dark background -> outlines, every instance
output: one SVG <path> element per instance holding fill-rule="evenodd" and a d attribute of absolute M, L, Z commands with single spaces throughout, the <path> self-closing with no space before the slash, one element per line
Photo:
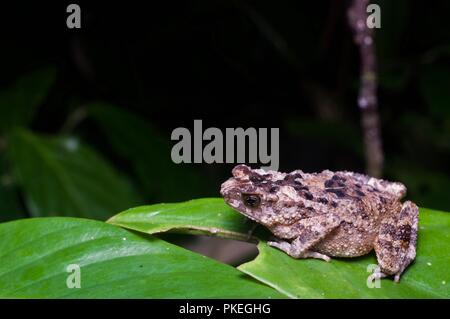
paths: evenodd
<path fill-rule="evenodd" d="M 119 3 L 76 1 L 81 7 L 82 28 L 69 30 L 66 26 L 66 3 L 53 4 L 33 1 L 2 4 L 0 28 L 1 39 L 0 62 L 0 158 L 2 181 L 0 188 L 0 220 L 40 215 L 68 215 L 103 219 L 131 206 L 212 196 L 217 197 L 221 182 L 229 176 L 233 164 L 172 164 L 170 157 L 172 129 L 183 126 L 193 130 L 193 119 L 203 119 L 203 127 L 280 127 L 280 171 L 299 169 L 309 172 L 326 169 L 364 172 L 366 166 L 359 110 L 356 104 L 359 80 L 359 56 L 346 20 L 347 1 L 236 1 L 186 0 L 180 1 L 123 2 Z M 450 210 L 450 181 L 449 170 L 450 146 L 450 1 L 374 1 L 381 6 L 381 29 L 377 30 L 375 39 L 379 69 L 379 105 L 385 161 L 383 177 L 407 184 L 409 198 L 422 207 Z M 86 204 L 94 208 L 83 213 L 70 205 L 57 182 L 61 178 L 48 175 L 45 171 L 72 176 L 80 198 L 91 191 L 87 184 L 98 179 L 89 172 L 87 181 L 80 181 L 84 173 L 76 171 L 85 157 L 76 155 L 70 157 L 77 165 L 67 164 L 61 154 L 51 146 L 41 147 L 34 153 L 21 144 L 26 134 L 37 137 L 34 144 L 70 136 L 86 146 L 129 186 L 132 194 L 122 201 L 112 190 L 110 198 L 104 194 L 99 200 L 89 194 Z M 50 157 L 63 162 L 58 169 L 44 161 Z M 114 188 L 111 178 L 103 186 Z M 61 201 L 47 200 L 61 195 Z M 25 176 L 28 171 L 36 172 L 35 176 Z M 36 97 L 27 101 L 23 96 Z M 93 171 L 101 174 L 101 167 Z"/>

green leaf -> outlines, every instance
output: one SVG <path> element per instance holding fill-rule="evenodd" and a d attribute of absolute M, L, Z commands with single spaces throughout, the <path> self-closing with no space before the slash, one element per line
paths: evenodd
<path fill-rule="evenodd" d="M 46 68 L 37 70 L 20 78 L 9 88 L 0 92 L 0 132 L 7 131 L 16 126 L 25 126 L 31 121 L 38 106 L 43 102 L 47 95 L 56 78 L 56 70 L 53 68 Z"/>
<path fill-rule="evenodd" d="M 284 297 L 273 289 L 259 283 L 232 267 L 191 252 L 151 236 L 143 236 L 102 222 L 73 218 L 55 217 L 53 218 L 36 218 L 0 224 L 0 297 L 7 298 L 267 298 Z M 68 265 L 79 265 L 81 288 L 68 288 L 67 281 L 73 282 L 73 272 L 67 272 Z"/>
<path fill-rule="evenodd" d="M 416 261 L 406 269 L 399 284 L 390 279 L 382 279 L 380 288 L 367 288 L 367 278 L 370 274 L 366 268 L 371 264 L 377 264 L 373 253 L 369 255 L 353 259 L 333 259 L 328 263 L 323 261 L 310 259 L 302 260 L 297 260 L 262 242 L 258 246 L 260 253 L 256 259 L 238 267 L 244 272 L 284 293 L 293 298 L 450 298 L 450 273 L 448 265 L 450 264 L 450 214 L 421 208 L 420 215 L 420 226 Z"/>
<path fill-rule="evenodd" d="M 10 137 L 8 150 L 10 158 L 17 181 L 22 188 L 26 204 L 32 215 L 37 216 L 70 216 L 89 217 L 103 219 L 110 217 L 113 213 L 127 208 L 137 204 L 138 202 L 130 185 L 98 154 L 75 138 L 56 138 L 39 136 L 24 130 L 18 130 Z"/>
<path fill-rule="evenodd" d="M 297 260 L 266 244 L 267 234 L 257 235 L 261 240 L 259 246 L 260 254 L 254 261 L 238 266 L 240 270 L 273 287 L 282 293 L 294 298 L 413 298 L 450 297 L 450 271 L 448 267 L 450 263 L 450 214 L 421 208 L 418 247 L 416 260 L 403 275 L 399 285 L 389 278 L 381 280 L 381 288 L 368 288 L 366 284 L 369 273 L 366 268 L 377 263 L 374 253 L 358 258 L 333 258 L 330 263 L 319 260 L 305 259 Z M 250 226 L 244 224 L 239 214 L 230 208 L 220 199 L 200 199 L 182 203 L 154 205 L 131 209 L 113 217 L 109 222 L 120 226 L 149 234 L 172 230 L 189 233 L 195 230 L 214 235 L 239 239 L 245 239 Z"/>
<path fill-rule="evenodd" d="M 249 239 L 249 232 L 251 225 L 247 222 L 246 218 L 239 214 L 224 203 L 223 199 L 219 198 L 211 198 L 207 199 L 200 199 L 179 203 L 150 205 L 130 209 L 112 217 L 108 222 L 112 224 L 145 233 L 152 234 L 169 231 L 189 233 L 216 235 L 222 237 L 243 240 Z"/>
<path fill-rule="evenodd" d="M 99 125 L 116 152 L 124 159 L 130 162 L 134 170 L 137 179 L 140 180 L 147 196 L 155 201 L 174 201 L 187 200 L 200 195 L 207 196 L 211 189 L 208 177 L 203 175 L 188 164 L 174 164 L 170 156 L 172 144 L 169 136 L 164 136 L 154 127 L 150 123 L 135 115 L 122 109 L 102 103 L 93 103 L 87 107 L 89 114 Z"/>

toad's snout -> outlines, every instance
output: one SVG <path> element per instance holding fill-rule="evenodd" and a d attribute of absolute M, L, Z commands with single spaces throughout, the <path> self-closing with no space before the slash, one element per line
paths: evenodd
<path fill-rule="evenodd" d="M 220 194 L 225 198 L 227 197 L 233 192 L 234 186 L 233 179 L 230 179 L 221 184 Z"/>

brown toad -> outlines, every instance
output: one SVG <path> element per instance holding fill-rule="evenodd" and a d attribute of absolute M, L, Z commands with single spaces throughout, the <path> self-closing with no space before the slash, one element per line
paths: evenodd
<path fill-rule="evenodd" d="M 381 271 L 373 274 L 372 279 L 395 275 L 395 281 L 399 281 L 400 276 L 405 269 L 415 258 L 418 221 L 418 207 L 409 200 L 402 204 L 400 200 L 407 193 L 404 184 L 373 178 L 357 173 L 343 171 L 333 172 L 326 169 L 320 173 L 305 173 L 299 170 L 294 171 L 289 174 L 250 168 L 244 165 L 237 165 L 232 172 L 233 176 L 221 185 L 221 193 L 226 203 L 247 217 L 265 226 L 280 240 L 267 242 L 272 246 L 280 249 L 295 258 L 317 258 L 329 261 L 329 256 L 340 257 L 354 257 L 367 254 L 374 248 Z"/>

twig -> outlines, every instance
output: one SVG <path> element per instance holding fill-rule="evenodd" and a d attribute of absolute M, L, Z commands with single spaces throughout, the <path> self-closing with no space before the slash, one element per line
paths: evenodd
<path fill-rule="evenodd" d="M 354 40 L 359 48 L 361 68 L 360 75 L 361 82 L 359 91 L 358 104 L 361 111 L 361 122 L 364 136 L 365 152 L 367 168 L 367 173 L 372 176 L 378 177 L 382 176 L 384 158 L 382 146 L 380 122 L 378 113 L 377 90 L 376 55 L 373 34 L 373 29 L 369 28 L 366 23 L 367 17 L 366 9 L 370 0 L 354 0 L 348 10 L 348 20 L 354 34 Z"/>
<path fill-rule="evenodd" d="M 82 106 L 76 108 L 72 113 L 71 112 L 62 126 L 61 131 L 62 134 L 70 134 L 76 127 L 78 125 L 87 117 L 87 110 Z"/>

